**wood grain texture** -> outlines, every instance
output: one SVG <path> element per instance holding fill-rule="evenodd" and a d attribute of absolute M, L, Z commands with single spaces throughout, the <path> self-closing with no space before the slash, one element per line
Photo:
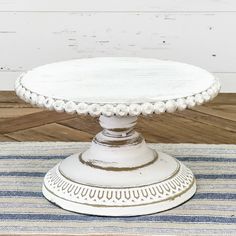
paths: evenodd
<path fill-rule="evenodd" d="M 18 141 L 14 139 L 9 137 L 6 135 L 4 135 L 0 134 L 0 141 L 3 142 L 7 142 Z"/>
<path fill-rule="evenodd" d="M 229 27 L 235 20 L 235 13 L 192 13 L 188 14 L 176 13 L 131 13 L 127 12 L 115 14 L 107 12 L 96 13 L 62 12 L 51 14 L 40 12 L 29 12 L 24 14 L 19 12 L 0 12 L 0 29 L 1 41 L 0 48 L 1 52 L 0 63 L 1 71 L 24 71 L 39 65 L 67 59 L 100 56 L 129 56 L 152 57 L 162 59 L 169 59 L 190 63 L 205 68 L 212 72 L 236 72 L 235 67 L 236 55 L 233 49 L 235 45 L 236 27 Z M 231 37 L 221 37 L 227 35 Z M 222 45 L 228 45 L 224 48 Z M 21 59 L 24 54 L 24 60 Z"/>
<path fill-rule="evenodd" d="M 156 142 L 160 137 L 164 139 L 168 139 L 170 143 L 182 143 L 186 142 L 193 143 L 231 143 L 231 140 L 228 139 L 228 137 L 231 133 L 230 131 L 226 131 L 222 128 L 215 127 L 215 126 L 203 123 L 190 120 L 188 117 L 180 117 L 176 115 L 168 114 L 157 117 L 145 119 L 140 120 L 139 124 L 142 128 L 142 132 L 144 136 L 151 142 Z M 147 138 L 149 133 L 153 133 L 152 139 Z M 136 129 L 139 130 L 139 125 Z M 235 133 L 233 132 L 236 137 Z M 152 124 L 155 123 L 155 125 Z"/>
<path fill-rule="evenodd" d="M 39 111 L 40 112 L 36 112 L 32 114 L 23 115 L 19 117 L 17 117 L 6 119 L 0 122 L 0 133 L 4 133 L 15 132 L 21 130 L 27 129 L 43 125 L 50 123 L 53 123 L 62 120 L 66 119 L 71 118 L 71 116 L 66 114 L 67 113 L 59 113 L 48 111 Z M 2 111 L 1 114 L 3 114 Z"/>
<path fill-rule="evenodd" d="M 57 140 L 64 141 L 81 141 L 86 140 L 91 141 L 93 137 L 93 135 L 89 134 L 89 133 L 74 129 L 58 124 L 53 123 L 51 124 L 44 125 L 37 127 L 31 128 L 14 132 L 5 135 L 8 137 L 14 139 L 18 141 L 59 141 Z"/>
<path fill-rule="evenodd" d="M 234 82 L 236 74 L 235 67 L 235 41 L 236 33 L 234 25 L 235 20 L 236 4 L 235 0 L 128 0 L 101 0 L 97 1 L 91 0 L 40 0 L 0 0 L 0 36 L 1 40 L 0 49 L 0 90 L 13 90 L 14 79 L 22 72 L 36 66 L 56 61 L 85 57 L 106 56 L 129 56 L 152 57 L 160 59 L 171 59 L 195 64 L 217 74 L 222 81 L 224 92 L 236 92 L 236 86 Z"/>
<path fill-rule="evenodd" d="M 139 117 L 136 130 L 141 132 L 148 142 L 177 143 L 227 143 L 236 144 L 236 94 L 220 94 L 211 102 L 193 109 L 171 114 L 164 114 L 159 116 L 145 117 Z M 101 130 L 97 118 L 93 118 L 89 116 L 73 116 L 62 113 L 58 113 L 36 109 L 34 113 L 28 114 L 21 113 L 23 102 L 18 99 L 13 92 L 0 92 L 0 136 L 0 141 L 84 141 L 90 141 L 95 134 Z M 17 109 L 17 105 L 19 110 L 16 117 L 6 117 L 3 112 L 6 106 L 9 109 Z M 1 117 L 5 117 L 2 121 Z"/>

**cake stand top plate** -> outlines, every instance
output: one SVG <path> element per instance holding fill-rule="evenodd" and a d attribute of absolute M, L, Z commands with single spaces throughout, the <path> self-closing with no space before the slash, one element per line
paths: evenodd
<path fill-rule="evenodd" d="M 121 57 L 95 58 L 82 59 L 53 63 L 38 67 L 25 73 L 16 83 L 16 92 L 25 100 L 39 106 L 47 107 L 48 99 L 53 99 L 54 103 L 57 101 L 56 105 L 52 104 L 53 109 L 60 111 L 61 105 L 65 111 L 65 104 L 69 102 L 72 105 L 84 104 L 85 106 L 97 106 L 96 110 L 104 105 L 108 105 L 105 111 L 109 110 L 112 114 L 117 113 L 114 108 L 117 106 L 136 104 L 142 105 L 147 103 L 153 105 L 158 102 L 176 101 L 179 99 L 186 101 L 189 97 L 198 96 L 199 103 L 209 100 L 217 94 L 219 90 L 219 84 L 215 77 L 203 69 L 187 64 L 177 62 L 143 58 Z M 85 110 L 89 111 L 88 107 Z"/>

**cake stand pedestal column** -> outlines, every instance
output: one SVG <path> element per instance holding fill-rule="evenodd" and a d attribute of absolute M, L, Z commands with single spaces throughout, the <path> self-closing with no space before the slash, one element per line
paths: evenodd
<path fill-rule="evenodd" d="M 81 213 L 98 215 L 119 216 L 140 215 L 158 212 L 172 208 L 189 199 L 196 192 L 196 185 L 194 177 L 191 171 L 181 163 L 174 158 L 168 155 L 149 148 L 142 136 L 133 129 L 137 120 L 137 116 L 130 116 L 124 117 L 114 116 L 108 117 L 104 116 L 100 116 L 99 120 L 103 130 L 95 136 L 88 150 L 68 157 L 47 173 L 44 180 L 43 193 L 46 198 L 65 209 Z"/>

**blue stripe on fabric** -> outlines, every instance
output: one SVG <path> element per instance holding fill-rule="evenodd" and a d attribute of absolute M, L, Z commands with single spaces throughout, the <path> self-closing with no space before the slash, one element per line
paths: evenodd
<path fill-rule="evenodd" d="M 11 176 L 18 177 L 16 176 L 21 177 L 44 177 L 46 173 L 44 172 L 0 172 L 0 176 Z"/>
<path fill-rule="evenodd" d="M 177 156 L 176 158 L 181 161 L 191 161 L 189 162 L 195 161 L 212 162 L 236 162 L 236 158 L 231 158 L 217 157 L 213 157 L 203 156 L 205 157 L 199 156 L 201 157 L 197 156 L 185 157 Z M 56 156 L 58 155 L 48 156 L 14 156 L 8 155 L 4 156 L 0 156 L 0 159 L 20 159 L 24 160 L 25 159 L 31 159 L 35 160 L 37 159 L 44 160 L 59 159 L 63 159 L 69 156 L 69 153 L 68 155 L 64 155 Z"/>
<path fill-rule="evenodd" d="M 43 196 L 42 192 L 38 192 L 26 191 L 0 191 L 0 197 L 43 197 Z"/>
<path fill-rule="evenodd" d="M 197 180 L 198 179 L 236 179 L 236 174 L 194 174 Z"/>
<path fill-rule="evenodd" d="M 0 172 L 0 176 L 9 176 L 18 177 L 16 176 L 23 177 L 44 177 L 46 173 L 47 172 Z M 236 174 L 195 174 L 195 177 L 198 179 L 236 179 Z"/>
<path fill-rule="evenodd" d="M 174 222 L 189 223 L 187 222 L 194 223 L 221 223 L 236 224 L 236 217 L 225 217 L 203 216 L 188 216 L 166 215 L 154 215 L 134 217 L 105 217 L 93 216 L 89 216 L 78 214 L 69 215 L 49 214 L 11 214 L 7 213 L 5 214 L 0 214 L 0 219 L 5 220 L 20 220 L 18 221 L 27 220 L 38 220 L 61 221 L 82 221 L 86 222 L 87 221 L 102 221 L 109 222 L 116 221 L 120 222 L 125 221 L 133 222 L 137 221 L 148 222 Z"/>
<path fill-rule="evenodd" d="M 236 194 L 232 193 L 196 193 L 193 197 L 193 199 L 204 199 L 221 200 L 236 200 Z M 43 197 L 43 196 L 42 192 L 23 191 L 22 191 L 0 191 L 0 197 L 18 197 L 22 196 L 23 197 Z"/>

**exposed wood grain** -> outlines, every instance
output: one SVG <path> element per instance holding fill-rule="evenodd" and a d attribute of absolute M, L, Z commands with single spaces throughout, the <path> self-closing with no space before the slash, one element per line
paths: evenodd
<path fill-rule="evenodd" d="M 174 115 L 174 116 L 186 118 L 193 121 L 193 122 L 197 122 L 209 125 L 210 126 L 214 126 L 211 128 L 215 127 L 220 128 L 224 127 L 222 128 L 227 131 L 236 132 L 236 122 L 231 119 L 231 120 L 218 117 L 219 116 L 214 116 L 192 110 L 186 110 L 182 112 L 176 112 Z"/>
<path fill-rule="evenodd" d="M 155 118 L 148 118 L 140 120 L 140 126 L 145 128 L 143 134 L 148 142 L 159 142 L 159 139 L 154 136 L 150 140 L 148 134 L 150 133 L 159 135 L 163 138 L 167 138 L 169 142 L 178 143 L 186 142 L 191 143 L 232 143 L 232 140 L 236 140 L 236 133 L 232 131 L 228 131 L 223 128 L 216 127 L 206 124 L 197 122 L 193 122 L 193 121 L 183 117 L 179 117 L 171 114 L 165 114 Z M 139 125 L 136 129 L 139 130 Z"/>
<path fill-rule="evenodd" d="M 18 117 L 13 118 L 5 120 L 0 122 L 0 133 L 6 133 L 13 132 L 43 125 L 50 123 L 52 123 L 65 119 L 71 118 L 71 116 L 65 113 L 58 113 L 50 111 L 41 111 L 43 112 L 39 112 L 27 115 L 21 116 L 20 118 Z"/>
<path fill-rule="evenodd" d="M 165 114 L 160 116 L 146 117 L 139 117 L 136 130 L 141 132 L 148 142 L 179 143 L 183 142 L 198 143 L 231 143 L 236 144 L 236 94 L 220 94 L 213 101 L 202 106 L 196 107 L 192 110 L 188 110 L 172 114 Z M 17 98 L 14 98 L 14 93 L 7 92 L 9 101 L 15 101 L 9 103 L 9 107 L 16 109 L 16 104 L 19 104 L 19 112 L 17 117 L 9 119 L 0 120 L 0 141 L 85 141 L 90 141 L 95 134 L 101 130 L 97 120 L 98 119 L 87 116 L 72 116 L 61 113 L 57 113 L 48 111 L 42 111 L 27 115 L 20 115 L 21 105 Z M 3 97 L 4 93 L 0 92 L 0 100 L 7 104 Z M 0 108 L 0 115 L 4 108 Z"/>
<path fill-rule="evenodd" d="M 142 133 L 145 138 L 148 142 L 170 142 L 175 143 L 186 142 L 195 143 L 193 142 L 206 143 L 210 142 L 219 143 L 230 143 L 233 141 L 229 137 L 236 140 L 236 123 L 228 120 L 220 119 L 218 117 L 210 116 L 201 113 L 190 111 L 188 111 L 184 114 L 179 113 L 175 114 L 165 114 L 159 117 L 145 117 L 139 118 L 136 130 Z M 93 121 L 89 120 L 86 123 L 86 120 L 81 118 L 76 118 L 59 122 L 61 124 L 80 130 L 84 131 L 94 135 L 101 130 L 99 126 L 97 121 Z M 220 133 L 220 136 L 216 135 Z"/>
<path fill-rule="evenodd" d="M 15 139 L 11 138 L 6 135 L 4 135 L 0 134 L 0 141 L 3 142 L 8 142 L 17 141 Z"/>
<path fill-rule="evenodd" d="M 94 135 L 101 131 L 101 128 L 98 121 L 98 118 L 94 118 L 89 116 L 79 116 L 78 118 L 74 118 L 66 120 L 59 121 L 58 123 L 63 125 L 69 127 L 79 130 L 87 132 Z"/>
<path fill-rule="evenodd" d="M 6 136 L 14 139 L 20 141 L 59 141 L 57 140 L 64 141 L 91 141 L 93 137 L 94 136 L 85 132 L 66 127 L 59 124 L 52 123 L 52 124 L 43 125 L 39 127 L 32 128 L 19 131 L 10 133 L 11 134 L 6 134 Z"/>
<path fill-rule="evenodd" d="M 20 108 L 25 109 L 23 108 L 37 109 L 38 109 L 39 112 L 41 110 L 37 108 L 31 108 L 33 107 L 29 104 L 25 103 L 9 103 L 5 102 L 7 103 L 1 103 L 0 101 L 0 108 L 18 108 L 18 109 Z M 28 111 L 26 109 L 24 110 Z"/>
<path fill-rule="evenodd" d="M 122 0 L 98 0 L 100 1 L 89 0 L 83 1 L 85 0 L 49 0 L 51 1 L 43 0 L 40 1 L 36 0 L 14 0 L 8 1 L 4 0 L 0 0 L 0 7 L 1 11 L 64 11 L 103 11 L 101 12 L 108 11 L 116 12 L 129 11 L 140 11 L 151 12 L 155 11 L 182 12 L 191 12 L 200 11 L 204 12 L 211 11 L 236 11 L 236 5 L 234 0 L 197 0 L 199 1 L 191 0 L 129 0 L 130 1 Z"/>
<path fill-rule="evenodd" d="M 0 119 L 3 118 L 11 118 L 25 115 L 32 114 L 38 112 L 40 112 L 41 109 L 35 108 L 23 108 L 19 109 L 19 107 L 17 108 L 18 107 L 12 108 L 13 107 L 9 108 L 4 108 L 6 107 L 2 108 L 1 107 Z"/>
<path fill-rule="evenodd" d="M 236 106 L 234 105 L 213 105 L 211 106 L 200 106 L 193 109 L 196 111 L 201 112 L 206 114 L 215 116 L 234 121 L 236 121 Z"/>
<path fill-rule="evenodd" d="M 15 93 L 16 92 L 10 91 L 1 91 L 0 94 L 0 104 L 2 103 L 6 103 L 10 104 L 14 103 L 21 104 L 26 104 L 23 100 L 19 99 Z M 30 106 L 29 103 L 28 105 Z"/>
<path fill-rule="evenodd" d="M 14 91 L 1 91 L 0 94 L 0 108 L 27 108 L 32 108 L 32 105 L 28 103 L 26 103 L 18 97 L 17 96 Z M 2 112 L 3 114 L 3 110 L 1 109 L 1 110 L 0 117 Z M 37 107 L 38 111 L 40 110 Z"/>

